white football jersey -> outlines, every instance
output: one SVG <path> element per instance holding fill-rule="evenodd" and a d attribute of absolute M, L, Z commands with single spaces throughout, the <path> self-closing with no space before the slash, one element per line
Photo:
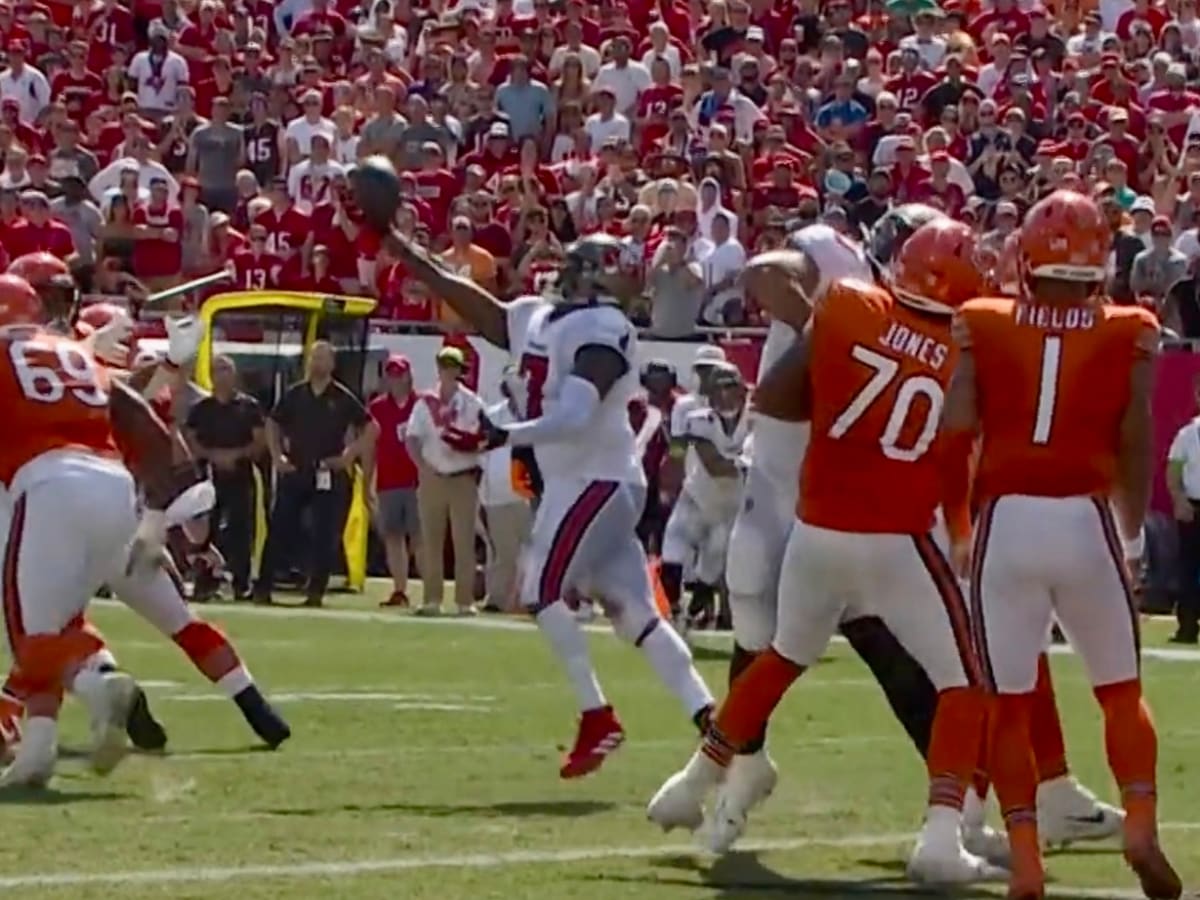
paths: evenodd
<path fill-rule="evenodd" d="M 834 282 L 848 277 L 872 282 L 873 278 L 869 264 L 861 248 L 832 228 L 822 223 L 802 228 L 788 239 L 790 244 L 808 255 L 816 265 L 820 276 L 812 298 L 813 302 L 819 302 Z M 761 470 L 781 486 L 786 484 L 796 488 L 799 466 L 808 443 L 809 423 L 787 422 L 756 414 L 752 446 L 748 451 L 753 466 Z M 758 378 L 783 354 L 796 338 L 795 329 L 781 321 L 771 321 L 761 353 Z"/>
<path fill-rule="evenodd" d="M 636 363 L 638 342 L 635 328 L 619 308 L 609 305 L 576 306 L 550 302 L 540 297 L 524 297 L 510 303 L 506 311 L 510 349 L 516 361 L 521 395 L 517 399 L 526 419 L 538 418 L 556 402 L 560 388 L 573 369 L 577 352 L 587 345 L 607 346 L 624 356 L 628 369 L 603 399 L 593 419 L 583 433 L 568 441 L 536 445 L 535 454 L 543 479 L 563 478 L 619 481 L 645 485 L 645 478 L 627 408 L 640 387 Z"/>
<path fill-rule="evenodd" d="M 689 438 L 708 440 L 723 457 L 739 463 L 751 429 L 751 417 L 746 406 L 735 421 L 724 420 L 711 406 L 690 411 L 685 418 L 683 435 Z M 700 462 L 697 454 L 696 466 L 686 472 L 683 489 L 704 513 L 714 519 L 731 518 L 736 511 L 740 498 L 742 479 L 738 477 L 716 478 L 710 475 Z"/>
<path fill-rule="evenodd" d="M 687 424 L 688 416 L 694 411 L 706 408 L 708 404 L 707 400 L 699 393 L 687 393 L 677 398 L 672 406 L 669 427 L 669 435 L 672 441 L 683 440 L 687 435 Z M 684 460 L 684 468 L 685 478 L 701 465 L 694 449 L 689 446 L 686 450 Z"/>

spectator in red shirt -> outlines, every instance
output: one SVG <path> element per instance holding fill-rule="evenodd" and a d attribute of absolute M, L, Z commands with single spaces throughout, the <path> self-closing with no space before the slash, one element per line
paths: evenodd
<path fill-rule="evenodd" d="M 417 195 L 428 205 L 430 212 L 429 226 L 438 234 L 446 230 L 451 204 L 459 192 L 459 182 L 447 166 L 445 150 L 437 141 L 424 141 L 421 147 L 422 168 L 414 174 Z"/>
<path fill-rule="evenodd" d="M 315 245 L 312 250 L 311 263 L 307 272 L 297 284 L 297 289 L 306 292 L 337 296 L 342 293 L 341 283 L 332 273 L 329 249 L 323 245 Z"/>
<path fill-rule="evenodd" d="M 20 196 L 20 208 L 21 216 L 6 232 L 6 247 L 10 258 L 14 259 L 25 254 L 41 251 L 47 252 L 61 259 L 65 259 L 74 253 L 74 245 L 70 230 L 65 224 L 52 218 L 48 198 L 44 192 L 36 190 L 26 190 Z"/>
<path fill-rule="evenodd" d="M 183 217 L 179 207 L 171 202 L 169 186 L 165 179 L 155 178 L 150 181 L 149 199 L 135 208 L 133 220 L 136 230 L 136 241 L 133 257 L 134 274 L 152 289 L 167 287 L 178 280 L 182 267 L 182 249 Z"/>
<path fill-rule="evenodd" d="M 368 403 L 375 439 L 375 461 L 374 478 L 368 489 L 368 506 L 372 510 L 375 526 L 383 540 L 388 568 L 393 580 L 393 592 L 383 606 L 407 607 L 409 603 L 406 593 L 411 562 L 417 553 L 420 532 L 416 495 L 418 471 L 405 446 L 406 427 L 415 403 L 410 364 L 405 355 L 392 354 L 383 366 L 383 392 Z"/>
<path fill-rule="evenodd" d="M 256 223 L 249 227 L 249 247 L 235 252 L 232 257 L 237 289 L 249 291 L 260 291 L 279 287 L 279 278 L 283 265 L 283 260 L 267 250 L 267 232 L 263 225 Z"/>
<path fill-rule="evenodd" d="M 942 210 L 954 218 L 958 218 L 966 202 L 962 188 L 949 180 L 950 166 L 950 156 L 945 150 L 939 150 L 929 154 L 930 177 L 918 184 L 912 198 L 918 202 L 923 202 Z"/>
<path fill-rule="evenodd" d="M 1107 110 L 1108 126 L 1108 133 L 1095 141 L 1095 147 L 1106 146 L 1111 147 L 1113 156 L 1125 163 L 1127 171 L 1136 171 L 1140 143 L 1128 133 L 1129 117 L 1128 111 L 1120 107 L 1111 107 Z"/>
<path fill-rule="evenodd" d="M 929 178 L 930 172 L 917 162 L 915 143 L 911 137 L 905 135 L 898 139 L 895 147 L 896 155 L 896 162 L 891 168 L 890 176 L 893 188 L 893 196 L 897 203 L 913 202 L 918 191 L 918 187 Z"/>

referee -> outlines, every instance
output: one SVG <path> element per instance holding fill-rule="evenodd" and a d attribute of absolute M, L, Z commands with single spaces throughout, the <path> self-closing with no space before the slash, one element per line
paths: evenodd
<path fill-rule="evenodd" d="M 1171 497 L 1178 531 L 1181 572 L 1180 594 L 1176 609 L 1178 628 L 1171 640 L 1176 643 L 1196 644 L 1200 638 L 1200 415 L 1181 428 L 1172 441 L 1168 454 L 1166 480 Z M 1200 376 L 1192 383 L 1197 405 L 1200 406 Z"/>
<path fill-rule="evenodd" d="M 296 546 L 300 525 L 306 512 L 310 513 L 309 571 L 305 588 L 307 606 L 321 606 L 337 553 L 339 530 L 351 493 L 351 473 L 356 462 L 370 453 L 372 431 L 366 427 L 370 416 L 356 395 L 334 379 L 335 351 L 327 341 L 314 342 L 309 355 L 306 378 L 288 389 L 267 420 L 266 437 L 277 479 L 275 497 L 254 598 L 255 602 L 270 604 L 276 566 Z"/>
<path fill-rule="evenodd" d="M 216 504 L 213 514 L 213 523 L 217 546 L 231 571 L 235 601 L 249 598 L 254 514 L 253 461 L 261 455 L 266 445 L 263 414 L 257 400 L 237 389 L 237 370 L 234 361 L 227 355 L 217 355 L 212 361 L 212 394 L 200 400 L 192 407 L 186 422 L 186 435 L 195 455 L 209 463 L 216 492 Z M 197 585 L 197 593 L 203 594 L 202 585 Z"/>

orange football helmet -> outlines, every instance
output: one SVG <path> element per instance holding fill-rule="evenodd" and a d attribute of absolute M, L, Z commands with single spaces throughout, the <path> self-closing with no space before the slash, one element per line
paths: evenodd
<path fill-rule="evenodd" d="M 976 234 L 965 224 L 946 218 L 938 218 L 920 227 L 905 241 L 893 263 L 890 285 L 896 298 L 907 305 L 929 312 L 948 315 L 968 300 L 981 295 L 985 279 L 977 258 Z"/>
<path fill-rule="evenodd" d="M 11 326 L 43 324 L 44 319 L 44 311 L 41 300 L 31 285 L 24 279 L 15 275 L 6 273 L 0 275 L 0 328 Z"/>
<path fill-rule="evenodd" d="M 1074 191 L 1058 190 L 1039 201 L 1029 210 L 1021 227 L 1019 243 L 1021 271 L 1027 277 L 1041 277 L 1073 282 L 1100 283 L 1106 278 L 1106 262 L 1112 240 L 1111 231 L 1098 205 L 1090 198 Z"/>
<path fill-rule="evenodd" d="M 36 288 L 47 283 L 55 276 L 70 276 L 70 272 L 67 266 L 62 260 L 47 252 L 36 252 L 23 255 L 12 261 L 7 269 L 8 273 L 25 279 L 28 283 Z"/>
<path fill-rule="evenodd" d="M 32 285 L 42 299 L 46 320 L 60 320 L 64 325 L 72 319 L 76 310 L 77 294 L 75 281 L 66 263 L 54 255 L 44 252 L 34 252 L 19 257 L 9 265 L 8 272 L 23 278 Z"/>

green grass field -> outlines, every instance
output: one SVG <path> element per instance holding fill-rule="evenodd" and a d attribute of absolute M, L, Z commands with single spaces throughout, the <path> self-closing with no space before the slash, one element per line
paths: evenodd
<path fill-rule="evenodd" d="M 130 613 L 109 603 L 93 611 L 123 665 L 145 682 L 171 740 L 167 757 L 133 757 L 106 780 L 88 774 L 78 759 L 66 758 L 49 793 L 1 796 L 0 894 L 42 898 L 403 898 L 407 900 L 563 900 L 845 897 L 866 894 L 907 895 L 902 865 L 925 798 L 922 769 L 862 665 L 841 645 L 787 697 L 771 729 L 771 750 L 782 772 L 780 786 L 752 823 L 743 851 L 716 862 L 692 850 L 686 836 L 664 836 L 644 820 L 643 805 L 664 777 L 683 763 L 695 744 L 686 719 L 637 653 L 601 632 L 591 638 L 598 669 L 628 731 L 628 743 L 599 773 L 577 782 L 557 778 L 559 748 L 574 737 L 572 696 L 536 633 L 510 620 L 428 621 L 374 608 L 375 596 L 335 599 L 326 613 L 210 605 L 203 613 L 222 625 L 291 722 L 295 737 L 277 753 L 260 752 L 234 706 L 216 695 L 175 648 Z M 1166 844 L 1188 884 L 1200 884 L 1200 725 L 1195 698 L 1200 688 L 1200 653 L 1177 660 L 1148 659 L 1144 668 L 1160 731 L 1160 788 Z M 1074 657 L 1055 656 L 1055 671 L 1074 771 L 1105 797 L 1114 794 L 1101 755 L 1099 716 Z M 1091 846 L 1053 855 L 1048 864 L 1060 897 L 1138 896 L 1115 848 Z M 710 637 L 696 649 L 706 677 L 717 688 L 725 681 L 724 640 Z M 78 704 L 71 702 L 64 723 L 63 745 L 81 746 L 85 734 Z M 1168 623 L 1147 623 L 1147 646 L 1164 647 Z"/>

